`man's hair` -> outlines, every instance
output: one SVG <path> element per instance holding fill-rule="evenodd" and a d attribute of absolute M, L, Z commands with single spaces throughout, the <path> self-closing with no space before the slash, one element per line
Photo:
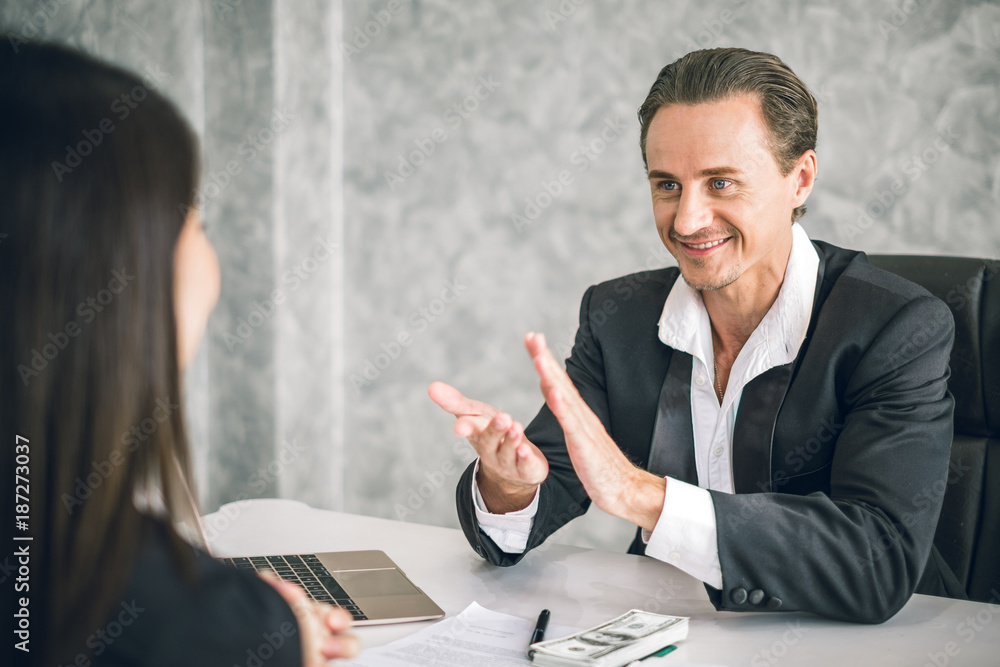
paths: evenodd
<path fill-rule="evenodd" d="M 757 99 L 766 125 L 768 146 L 782 174 L 789 174 L 796 161 L 806 150 L 815 149 L 818 126 L 818 110 L 816 100 L 796 74 L 778 56 L 739 48 L 719 48 L 691 52 L 663 68 L 638 111 L 640 126 L 640 146 L 644 165 L 648 169 L 646 157 L 646 138 L 651 121 L 660 108 L 676 104 L 691 105 L 716 102 L 747 94 Z M 793 210 L 792 221 L 798 220 L 806 211 L 805 205 Z"/>

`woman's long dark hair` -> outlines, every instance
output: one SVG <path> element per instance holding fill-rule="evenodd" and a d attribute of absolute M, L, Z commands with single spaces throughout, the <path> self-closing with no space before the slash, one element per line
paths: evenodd
<path fill-rule="evenodd" d="M 30 549 L 30 593 L 9 591 L 15 598 L 30 596 L 32 658 L 50 665 L 89 651 L 86 638 L 107 623 L 109 613 L 119 604 L 136 555 L 143 518 L 133 498 L 146 487 L 160 488 L 169 509 L 178 493 L 175 459 L 189 479 L 189 457 L 183 417 L 173 294 L 174 249 L 194 194 L 198 176 L 197 140 L 177 109 L 149 84 L 130 73 L 65 48 L 34 43 L 0 47 L 0 274 L 4 291 L 0 332 L 3 459 L 0 464 L 4 531 L 16 531 L 15 474 L 16 453 L 30 452 L 30 505 L 28 534 Z M 173 549 L 184 565 L 184 546 L 172 530 Z"/>

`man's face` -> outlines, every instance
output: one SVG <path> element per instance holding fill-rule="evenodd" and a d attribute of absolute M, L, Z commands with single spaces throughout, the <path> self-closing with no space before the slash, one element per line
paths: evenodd
<path fill-rule="evenodd" d="M 646 153 L 655 222 L 662 241 L 676 259 L 682 275 L 697 290 L 720 290 L 748 275 L 754 277 L 736 284 L 756 285 L 770 274 L 781 281 L 791 244 L 791 211 L 807 197 L 812 178 L 803 192 L 801 163 L 812 161 L 811 150 L 787 176 L 782 176 L 767 144 L 765 124 L 756 100 L 745 96 L 714 103 L 694 105 L 670 105 L 656 111 L 647 134 Z"/>

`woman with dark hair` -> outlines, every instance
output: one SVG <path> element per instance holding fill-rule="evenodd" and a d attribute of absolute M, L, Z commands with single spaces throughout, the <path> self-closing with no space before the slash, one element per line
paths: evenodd
<path fill-rule="evenodd" d="M 0 380 L 0 436 L 6 440 L 0 465 L 4 531 L 31 540 L 5 541 L 17 555 L 5 567 L 27 562 L 27 576 L 4 580 L 5 627 L 18 609 L 25 620 L 14 619 L 16 653 L 39 665 L 127 664 L 132 665 L 312 665 L 357 653 L 356 639 L 345 633 L 351 618 L 340 609 L 310 602 L 299 588 L 277 580 L 266 581 L 223 566 L 182 539 L 174 526 L 197 511 L 187 484 L 191 477 L 182 406 L 181 371 L 194 355 L 220 288 L 218 260 L 193 207 L 198 178 L 197 139 L 174 106 L 134 75 L 62 47 L 24 43 L 0 50 L 0 274 L 4 291 L 0 343 L 5 362 Z"/>

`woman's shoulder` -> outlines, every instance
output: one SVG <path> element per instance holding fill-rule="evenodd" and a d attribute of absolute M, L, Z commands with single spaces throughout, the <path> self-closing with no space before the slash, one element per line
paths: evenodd
<path fill-rule="evenodd" d="M 259 577 L 236 570 L 215 560 L 206 553 L 186 545 L 179 551 L 169 529 L 159 521 L 149 520 L 130 578 L 119 604 L 112 609 L 106 626 L 87 641 L 98 664 L 178 665 L 183 664 L 258 665 L 265 663 L 270 667 L 302 664 L 301 641 L 293 612 L 277 592 Z"/>

